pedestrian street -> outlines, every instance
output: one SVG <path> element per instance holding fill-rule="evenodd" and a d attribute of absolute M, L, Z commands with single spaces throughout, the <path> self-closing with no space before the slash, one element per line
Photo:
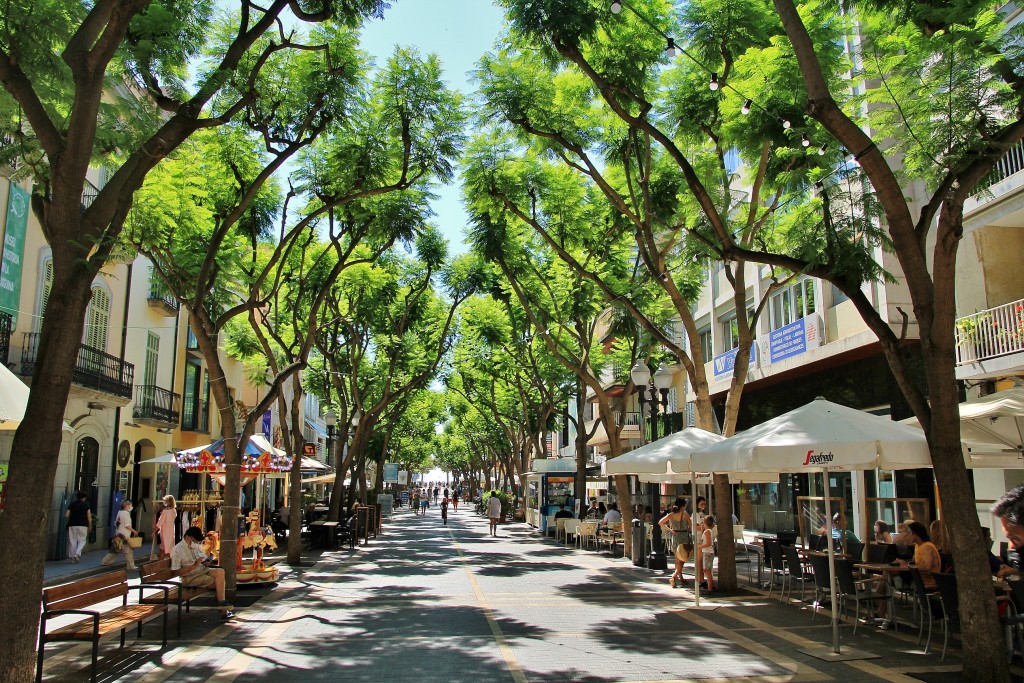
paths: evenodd
<path fill-rule="evenodd" d="M 131 632 L 125 650 L 118 651 L 115 640 L 101 645 L 101 681 L 275 681 L 353 681 L 454 682 L 735 680 L 740 681 L 959 681 L 959 650 L 953 648 L 942 663 L 937 648 L 924 655 L 914 632 L 882 632 L 862 624 L 854 637 L 848 624 L 842 627 L 843 646 L 878 654 L 879 658 L 837 662 L 823 661 L 799 652 L 831 642 L 827 611 L 812 622 L 809 610 L 767 599 L 764 592 L 743 588 L 741 595 L 703 598 L 701 608 L 694 608 L 690 590 L 669 588 L 666 575 L 658 579 L 619 556 L 567 547 L 523 524 L 501 524 L 497 539 L 488 536 L 487 521 L 465 508 L 450 514 L 449 526 L 443 526 L 436 506 L 421 517 L 401 509 L 369 545 L 323 553 L 312 566 L 282 571 L 282 582 L 261 596 L 239 591 L 237 620 L 221 625 L 214 610 L 196 607 L 183 619 L 184 634 L 161 653 L 157 629 L 151 626 L 138 641 Z M 80 681 L 88 679 L 89 645 L 74 645 L 48 654 L 45 681 Z"/>

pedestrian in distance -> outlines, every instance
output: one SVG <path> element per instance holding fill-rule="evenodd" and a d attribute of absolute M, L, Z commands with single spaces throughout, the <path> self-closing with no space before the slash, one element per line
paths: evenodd
<path fill-rule="evenodd" d="M 435 486 L 433 490 L 433 501 L 436 505 L 437 503 L 439 498 L 440 490 L 439 488 Z"/>
<path fill-rule="evenodd" d="M 487 501 L 487 508 L 490 532 L 491 536 L 496 537 L 497 525 L 501 517 L 501 501 L 496 490 L 492 490 Z"/>
<path fill-rule="evenodd" d="M 111 543 L 111 548 L 101 561 L 102 565 L 107 566 L 114 562 L 119 554 L 123 554 L 126 560 L 127 568 L 132 570 L 136 568 L 134 561 L 134 550 L 130 545 L 128 539 L 139 533 L 132 527 L 131 514 L 133 507 L 131 500 L 125 500 L 122 504 L 121 509 L 117 514 L 115 521 L 115 533 Z"/>
<path fill-rule="evenodd" d="M 447 527 L 448 516 L 449 500 L 446 496 L 442 501 L 440 505 L 441 516 L 443 524 Z"/>
<path fill-rule="evenodd" d="M 161 552 L 161 558 L 167 558 L 175 544 L 175 523 L 177 515 L 175 498 L 171 495 L 166 495 L 163 500 L 163 508 L 160 512 L 154 523 L 154 531 L 159 537 L 159 541 Z"/>
<path fill-rule="evenodd" d="M 419 489 L 414 489 L 412 496 L 412 506 L 414 514 L 418 515 L 420 512 L 420 494 Z"/>
<path fill-rule="evenodd" d="M 699 526 L 701 530 L 701 539 L 698 549 L 698 557 L 701 562 L 700 573 L 702 573 L 706 582 L 707 592 L 714 592 L 713 573 L 714 552 L 713 537 L 713 530 L 715 526 L 715 518 L 711 515 L 705 515 L 703 521 Z"/>
<path fill-rule="evenodd" d="M 456 488 L 451 499 L 451 506 L 453 512 L 457 512 L 458 505 L 459 501 L 459 492 Z"/>
<path fill-rule="evenodd" d="M 91 507 L 87 495 L 83 492 L 78 492 L 75 500 L 69 506 L 65 513 L 65 517 L 67 521 L 68 539 L 68 549 L 69 561 L 73 563 L 79 563 L 86 542 L 88 531 L 92 523 Z"/>

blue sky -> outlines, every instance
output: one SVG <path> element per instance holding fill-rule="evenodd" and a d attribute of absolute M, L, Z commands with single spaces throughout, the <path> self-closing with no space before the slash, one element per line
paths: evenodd
<path fill-rule="evenodd" d="M 381 65 L 397 45 L 417 48 L 425 55 L 433 52 L 438 55 L 444 67 L 446 79 L 450 86 L 468 95 L 473 89 L 467 77 L 482 54 L 491 50 L 500 31 L 503 13 L 488 0 L 391 0 L 392 8 L 386 11 L 383 20 L 368 22 L 363 30 L 362 45 Z M 440 189 L 438 200 L 432 205 L 437 215 L 434 219 L 450 242 L 451 254 L 465 252 L 463 232 L 466 222 L 466 214 L 461 205 L 458 182 Z"/>

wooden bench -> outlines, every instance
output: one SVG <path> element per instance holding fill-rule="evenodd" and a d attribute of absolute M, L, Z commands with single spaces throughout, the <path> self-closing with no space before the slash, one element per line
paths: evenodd
<path fill-rule="evenodd" d="M 120 632 L 120 648 L 124 646 L 126 629 L 137 623 L 138 632 L 137 637 L 141 637 L 143 623 L 163 614 L 162 648 L 167 646 L 167 633 L 168 589 L 164 586 L 128 586 L 126 569 L 44 589 L 42 595 L 42 611 L 40 622 L 36 681 L 41 681 L 45 646 L 48 642 L 71 641 L 92 641 L 91 681 L 95 682 L 99 640 Z M 145 590 L 162 591 L 162 598 L 157 602 L 128 605 L 129 590 L 138 590 L 141 599 Z M 47 631 L 48 620 L 67 615 L 81 615 L 87 618 Z M 101 604 L 121 597 L 121 605 L 106 609 L 100 608 Z"/>
<path fill-rule="evenodd" d="M 182 605 L 189 612 L 191 601 L 199 596 L 214 592 L 213 587 L 201 587 L 185 586 L 180 583 L 180 578 L 175 571 L 171 569 L 171 560 L 168 558 L 140 564 L 140 580 L 143 585 L 159 585 L 167 587 L 167 604 L 177 606 L 177 636 L 181 638 L 181 627 Z M 143 597 L 139 601 L 144 604 L 159 604 L 161 596 L 155 594 Z"/>

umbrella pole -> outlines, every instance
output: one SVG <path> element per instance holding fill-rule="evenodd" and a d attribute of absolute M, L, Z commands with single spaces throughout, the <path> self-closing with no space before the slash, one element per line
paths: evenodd
<path fill-rule="evenodd" d="M 824 493 L 826 524 L 828 560 L 829 561 L 830 593 L 832 620 L 833 653 L 840 654 L 838 611 L 838 605 L 836 601 L 836 587 L 835 555 L 832 532 L 833 533 L 832 517 L 830 497 L 829 472 L 827 466 L 822 469 L 824 484 Z"/>
<path fill-rule="evenodd" d="M 695 562 L 694 597 L 695 608 L 700 606 L 700 567 L 699 563 L 701 559 L 699 556 L 694 558 Z M 691 504 L 696 512 L 696 478 L 695 473 L 691 470 Z M 691 539 L 695 552 L 699 553 L 695 541 L 695 531 L 691 517 L 689 526 L 690 526 Z"/>

